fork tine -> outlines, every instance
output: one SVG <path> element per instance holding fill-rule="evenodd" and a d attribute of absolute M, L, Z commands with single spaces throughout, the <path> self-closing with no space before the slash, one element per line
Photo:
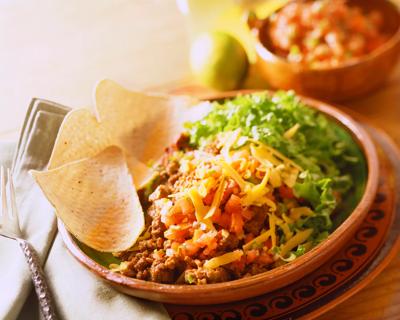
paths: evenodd
<path fill-rule="evenodd" d="M 6 185 L 4 167 L 2 166 L 1 165 L 0 172 L 0 185 L 1 201 L 0 214 L 0 218 L 4 219 L 8 214 L 7 209 L 6 187 Z"/>

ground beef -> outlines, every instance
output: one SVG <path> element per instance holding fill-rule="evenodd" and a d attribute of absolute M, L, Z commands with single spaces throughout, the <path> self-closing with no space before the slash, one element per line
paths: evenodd
<path fill-rule="evenodd" d="M 163 249 L 163 244 L 164 240 L 160 238 L 156 240 L 154 239 L 143 240 L 138 243 L 138 247 L 141 252 L 148 251 L 152 251 L 158 249 Z"/>
<path fill-rule="evenodd" d="M 154 261 L 149 271 L 150 273 L 150 280 L 154 282 L 165 283 L 176 283 L 178 278 L 185 269 L 186 265 L 183 259 L 179 257 L 173 256 L 171 257 L 165 257 L 161 260 Z"/>
<path fill-rule="evenodd" d="M 138 246 L 140 251 L 149 251 L 151 252 L 155 250 L 163 249 L 165 240 L 164 239 L 164 233 L 166 229 L 164 225 L 161 221 L 161 218 L 159 214 L 152 219 L 151 225 L 149 230 L 151 235 L 150 239 L 139 241 Z"/>
<path fill-rule="evenodd" d="M 148 215 L 151 219 L 151 221 L 160 214 L 160 208 L 158 208 L 156 204 L 155 205 L 154 203 L 150 205 L 147 210 L 147 217 Z"/>
<path fill-rule="evenodd" d="M 181 134 L 176 143 L 176 148 L 179 150 L 186 150 L 190 149 L 190 139 L 189 135 L 185 134 Z"/>
<path fill-rule="evenodd" d="M 168 184 L 172 186 L 174 186 L 177 181 L 179 180 L 182 175 L 182 173 L 179 173 L 178 171 L 178 173 L 171 175 L 168 180 Z"/>
<path fill-rule="evenodd" d="M 163 238 L 166 228 L 164 224 L 162 223 L 160 213 L 153 218 L 151 225 L 151 233 L 152 239 L 156 240 L 160 238 Z"/>
<path fill-rule="evenodd" d="M 255 206 L 251 207 L 251 209 L 254 213 L 254 214 L 253 218 L 246 222 L 244 226 L 246 233 L 251 233 L 254 235 L 258 235 L 263 228 L 265 227 L 265 223 L 267 219 L 268 215 L 267 216 L 268 208 L 269 207 L 264 206 L 260 207 Z"/>
<path fill-rule="evenodd" d="M 227 252 L 232 251 L 238 248 L 240 239 L 235 235 L 233 234 L 229 234 L 229 236 L 225 238 L 222 237 L 220 241 L 219 239 L 217 251 L 224 252 L 224 253 Z"/>
<path fill-rule="evenodd" d="M 123 274 L 130 277 L 134 277 L 143 280 L 148 280 L 149 276 L 148 268 L 152 265 L 154 259 L 151 257 L 148 251 L 143 251 L 145 252 L 136 253 L 129 262 L 127 268 L 123 272 Z"/>
<path fill-rule="evenodd" d="M 123 271 L 123 274 L 132 277 L 143 280 L 151 281 L 161 283 L 166 283 L 171 284 L 176 282 L 178 278 L 183 272 L 185 269 L 186 265 L 183 259 L 175 256 L 171 257 L 164 256 L 160 259 L 156 259 L 147 251 L 145 252 L 138 253 L 129 261 L 127 269 Z"/>
<path fill-rule="evenodd" d="M 176 160 L 170 160 L 166 166 L 166 170 L 168 175 L 170 176 L 177 173 L 180 167 L 180 165 L 178 161 Z"/>
<path fill-rule="evenodd" d="M 215 142 L 213 143 L 211 143 L 205 146 L 204 146 L 203 150 L 208 153 L 210 153 L 216 155 L 220 153 L 220 148 L 217 147 L 217 143 Z"/>
<path fill-rule="evenodd" d="M 162 198 L 164 198 L 168 196 L 171 192 L 170 188 L 166 185 L 162 185 L 164 184 L 157 186 L 153 193 L 150 194 L 149 199 L 150 202 L 153 202 Z"/>
<path fill-rule="evenodd" d="M 200 268 L 196 269 L 190 269 L 186 270 L 184 276 L 187 283 L 192 284 L 204 284 L 217 283 L 224 282 L 232 280 L 230 273 L 222 267 L 217 267 L 219 268 L 211 269 Z"/>
<path fill-rule="evenodd" d="M 266 265 L 262 265 L 254 263 L 252 264 L 250 264 L 246 269 L 243 276 L 249 276 L 259 274 L 264 272 L 270 270 L 270 266 Z"/>

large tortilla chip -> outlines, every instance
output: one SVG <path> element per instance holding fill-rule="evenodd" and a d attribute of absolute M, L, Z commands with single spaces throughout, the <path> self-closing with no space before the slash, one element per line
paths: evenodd
<path fill-rule="evenodd" d="M 93 115 L 89 110 L 79 109 L 69 113 L 63 123 L 50 160 L 49 170 L 69 162 L 92 156 L 110 145 L 116 145 L 123 149 L 136 186 L 140 187 L 149 176 L 148 162 L 159 158 L 166 147 L 174 141 L 183 130 L 183 123 L 188 120 L 198 119 L 210 110 L 206 107 L 194 106 L 196 101 L 188 97 L 175 97 L 148 95 L 143 93 L 129 91 L 110 80 L 101 80 L 95 90 L 95 97 L 96 109 Z"/>
<path fill-rule="evenodd" d="M 187 97 L 171 97 L 148 95 L 142 93 L 128 91 L 109 79 L 98 82 L 95 92 L 95 101 L 96 107 L 93 113 L 87 109 L 79 109 L 71 111 L 64 120 L 57 137 L 47 172 L 33 172 L 34 177 L 49 200 L 55 206 L 57 215 L 64 223 L 67 229 L 82 242 L 91 247 L 100 251 L 112 252 L 126 250 L 134 244 L 144 227 L 144 217 L 134 185 L 141 186 L 150 175 L 150 169 L 146 164 L 151 160 L 157 160 L 167 146 L 174 142 L 183 129 L 183 123 L 189 120 L 197 120 L 209 111 L 209 104 L 194 106 L 195 101 Z"/>
<path fill-rule="evenodd" d="M 134 189 L 130 175 L 121 149 L 112 145 L 93 157 L 76 161 L 45 172 L 31 171 L 40 186 L 45 192 L 47 197 L 57 210 L 58 215 L 72 234 L 80 241 L 100 251 L 119 251 L 131 247 L 144 228 L 144 216 L 139 200 Z"/>

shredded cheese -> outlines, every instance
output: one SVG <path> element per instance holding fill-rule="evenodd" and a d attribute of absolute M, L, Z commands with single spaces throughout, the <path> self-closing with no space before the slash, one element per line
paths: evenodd
<path fill-rule="evenodd" d="M 269 225 L 271 232 L 271 234 L 272 248 L 276 246 L 277 242 L 276 233 L 276 218 L 274 214 L 270 214 L 269 217 Z"/>
<path fill-rule="evenodd" d="M 241 250 L 234 250 L 236 251 L 226 253 L 220 256 L 212 258 L 213 259 L 208 260 L 204 263 L 204 267 L 208 269 L 214 269 L 222 265 L 228 264 L 235 261 L 240 259 L 243 255 L 243 251 Z"/>
<path fill-rule="evenodd" d="M 284 162 L 292 166 L 300 171 L 304 171 L 302 168 L 293 161 L 285 156 L 281 153 L 275 149 L 272 148 L 266 145 L 263 145 L 263 147 L 269 151 L 272 154 L 276 157 L 280 159 Z"/>
<path fill-rule="evenodd" d="M 261 163 L 267 166 L 268 167 L 276 166 L 282 163 L 281 162 L 273 156 L 267 149 L 263 148 L 265 146 L 261 145 L 255 146 L 257 145 L 252 144 L 250 147 L 251 152 L 252 156 L 258 160 Z"/>
<path fill-rule="evenodd" d="M 286 240 L 288 240 L 292 238 L 293 237 L 293 233 L 290 229 L 289 225 L 286 223 L 282 223 L 280 226 L 280 227 L 284 233 Z"/>
<path fill-rule="evenodd" d="M 295 236 L 288 240 L 285 244 L 281 245 L 280 256 L 284 257 L 293 249 L 299 245 L 303 243 L 310 237 L 313 232 L 312 228 L 297 232 Z"/>
<path fill-rule="evenodd" d="M 291 139 L 297 132 L 300 127 L 300 126 L 297 122 L 296 124 L 285 132 L 283 136 L 287 139 Z"/>
<path fill-rule="evenodd" d="M 303 216 L 313 216 L 314 214 L 314 212 L 308 207 L 298 207 L 296 208 L 292 208 L 290 211 L 290 218 L 295 221 L 299 219 Z"/>
<path fill-rule="evenodd" d="M 220 183 L 216 191 L 210 208 L 204 218 L 207 219 L 211 218 L 219 207 L 220 206 L 222 197 L 224 192 L 225 182 L 225 178 L 223 175 L 221 179 L 220 178 Z"/>
<path fill-rule="evenodd" d="M 252 187 L 248 187 L 246 191 L 245 189 L 246 194 L 243 198 L 242 201 L 242 205 L 247 206 L 249 206 L 253 204 L 257 205 L 261 205 L 267 202 L 271 205 L 271 201 L 274 207 L 276 207 L 274 203 L 268 198 L 264 197 L 270 190 L 267 186 L 268 181 L 270 176 L 270 169 L 268 168 L 260 184 L 256 185 Z"/>
<path fill-rule="evenodd" d="M 282 215 L 283 220 L 287 223 L 290 224 L 294 222 L 291 218 L 289 218 L 284 212 Z"/>
<path fill-rule="evenodd" d="M 297 180 L 299 172 L 298 169 L 294 168 L 292 168 L 288 171 L 282 172 L 282 178 L 286 185 L 292 188 L 295 184 Z"/>
<path fill-rule="evenodd" d="M 231 160 L 230 154 L 229 152 L 233 145 L 235 144 L 239 137 L 240 133 L 240 128 L 234 131 L 226 133 L 226 138 L 223 144 L 224 144 L 222 149 L 220 153 L 221 153 L 225 160 L 225 161 L 230 162 Z"/>
<path fill-rule="evenodd" d="M 243 250 L 247 251 L 247 250 L 251 249 L 251 247 L 255 244 L 261 244 L 264 242 L 268 240 L 268 239 L 271 235 L 271 229 L 262 233 L 257 237 L 250 241 L 244 245 L 243 246 Z"/>
<path fill-rule="evenodd" d="M 222 160 L 220 160 L 219 163 L 222 167 L 224 171 L 225 174 L 233 179 L 239 186 L 241 190 L 245 190 L 246 185 L 246 181 L 240 176 L 238 172 L 229 165 L 226 161 Z"/>
<path fill-rule="evenodd" d="M 273 201 L 267 197 L 263 197 L 261 202 L 262 204 L 266 204 L 270 207 L 270 211 L 274 212 L 275 211 L 277 210 L 277 207 L 274 201 Z"/>
<path fill-rule="evenodd" d="M 271 184 L 273 188 L 277 188 L 281 186 L 282 184 L 281 175 L 280 177 L 280 172 L 277 168 L 273 168 L 272 170 L 271 168 L 270 180 L 270 184 Z"/>
<path fill-rule="evenodd" d="M 109 269 L 113 272 L 120 272 L 125 271 L 128 267 L 129 263 L 128 261 L 124 261 L 119 264 L 111 264 L 109 265 Z"/>
<path fill-rule="evenodd" d="M 258 161 L 258 156 L 262 161 L 269 160 L 275 165 L 278 165 L 283 162 L 299 170 L 300 171 L 304 171 L 303 169 L 292 160 L 288 158 L 281 153 L 275 149 L 258 141 L 251 139 L 248 140 L 253 142 L 255 146 L 251 146 L 250 148 L 252 152 L 252 154 Z"/>
<path fill-rule="evenodd" d="M 196 188 L 190 188 L 188 192 L 189 197 L 191 200 L 195 208 L 195 215 L 198 222 L 201 222 L 205 224 L 207 228 L 211 230 L 215 230 L 215 229 L 212 223 L 209 219 L 205 219 L 205 216 L 208 210 L 208 208 L 204 205 L 201 197 Z"/>

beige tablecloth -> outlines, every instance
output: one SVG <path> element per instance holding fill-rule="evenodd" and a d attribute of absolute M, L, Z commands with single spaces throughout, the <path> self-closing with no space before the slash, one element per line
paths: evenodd
<path fill-rule="evenodd" d="M 57 233 L 55 216 L 52 208 L 34 182 L 28 171 L 33 168 L 42 170 L 46 166 L 58 129 L 66 110 L 59 106 L 36 100 L 31 106 L 30 114 L 24 125 L 22 138 L 19 143 L 11 142 L 0 142 L 0 163 L 11 168 L 14 149 L 19 150 L 15 156 L 13 169 L 16 188 L 21 227 L 27 238 L 35 248 L 43 262 L 47 259 L 45 266 L 45 272 L 55 300 L 56 308 L 61 319 L 169 319 L 168 315 L 161 304 L 134 298 L 119 293 L 93 275 L 78 263 L 67 251 Z M 38 319 L 36 300 L 32 292 L 25 306 L 26 299 L 32 290 L 30 275 L 22 253 L 15 241 L 0 238 L 0 306 L 0 319 Z"/>

